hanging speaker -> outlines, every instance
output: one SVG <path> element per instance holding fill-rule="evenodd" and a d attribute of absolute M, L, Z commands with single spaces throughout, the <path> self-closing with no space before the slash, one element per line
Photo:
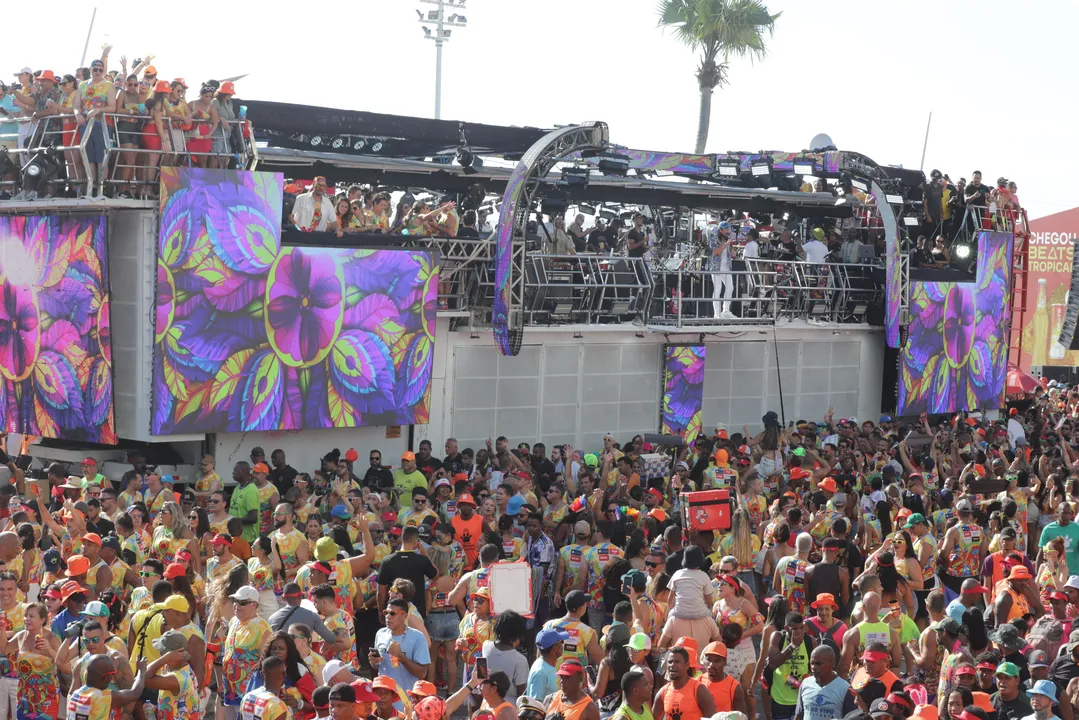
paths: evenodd
<path fill-rule="evenodd" d="M 1051 347 L 1049 353 L 1050 357 L 1055 360 L 1062 360 L 1067 349 L 1079 350 L 1077 343 L 1079 339 L 1076 335 L 1076 329 L 1079 322 L 1079 263 L 1074 262 L 1079 255 L 1079 235 L 1073 242 L 1073 264 L 1069 295 L 1064 318 L 1059 336 L 1056 341 Z"/>

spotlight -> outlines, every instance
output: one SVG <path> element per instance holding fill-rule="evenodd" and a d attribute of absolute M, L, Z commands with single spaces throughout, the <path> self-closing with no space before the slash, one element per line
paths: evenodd
<path fill-rule="evenodd" d="M 966 260 L 971 256 L 972 250 L 970 245 L 963 244 L 955 246 L 954 253 L 957 259 L 962 260 Z"/>
<path fill-rule="evenodd" d="M 589 172 L 588 168 L 575 166 L 571 167 L 563 168 L 562 173 L 562 180 L 566 185 L 573 186 L 587 186 L 589 179 Z"/>
<path fill-rule="evenodd" d="M 903 222 L 905 226 L 910 227 L 914 227 L 920 225 L 919 217 L 915 216 L 908 215 L 903 217 Z"/>
<path fill-rule="evenodd" d="M 56 156 L 57 152 L 55 148 L 50 146 L 43 151 L 36 154 L 22 170 L 22 199 L 33 199 L 46 189 L 47 184 L 53 180 L 60 172 L 61 164 Z"/>
<path fill-rule="evenodd" d="M 475 156 L 468 146 L 458 146 L 455 158 L 457 163 L 462 167 L 463 171 L 466 175 L 474 174 L 479 171 L 475 168 L 482 166 L 482 159 Z"/>
<path fill-rule="evenodd" d="M 886 194 L 885 199 L 888 204 L 902 205 L 904 202 L 902 195 Z"/>
<path fill-rule="evenodd" d="M 328 144 L 328 138 L 324 136 L 320 135 L 313 135 L 309 141 L 312 147 L 321 147 Z"/>
<path fill-rule="evenodd" d="M 444 38 L 448 38 L 452 35 L 452 30 L 446 29 L 444 29 L 439 31 L 439 36 Z"/>
<path fill-rule="evenodd" d="M 753 176 L 757 177 L 770 175 L 771 170 L 770 163 L 766 160 L 764 161 L 756 161 L 751 164 L 751 171 Z"/>
<path fill-rule="evenodd" d="M 606 175 L 618 175 L 625 176 L 629 170 L 630 161 L 628 157 L 616 154 L 606 154 L 600 156 L 597 164 L 600 171 Z"/>
<path fill-rule="evenodd" d="M 579 211 L 583 214 L 594 216 L 596 213 L 596 209 L 594 206 L 582 203 L 579 207 Z"/>
<path fill-rule="evenodd" d="M 428 20 L 433 21 L 437 21 L 439 18 L 439 12 L 440 11 L 436 10 L 429 11 L 427 16 Z"/>
<path fill-rule="evenodd" d="M 852 180 L 851 184 L 855 188 L 863 192 L 868 192 L 868 187 L 866 183 L 856 180 Z"/>
<path fill-rule="evenodd" d="M 815 165 L 812 159 L 797 159 L 793 161 L 793 170 L 796 175 L 812 175 L 815 171 Z"/>
<path fill-rule="evenodd" d="M 456 22 L 458 16 L 457 14 L 453 14 L 448 17 L 448 22 Z"/>
<path fill-rule="evenodd" d="M 432 37 L 431 30 L 427 27 L 422 27 L 423 31 L 425 35 L 425 37 Z"/>
<path fill-rule="evenodd" d="M 424 21 L 425 17 L 422 11 L 416 8 L 415 12 L 416 12 L 418 16 L 420 21 Z"/>
<path fill-rule="evenodd" d="M 457 18 L 458 18 L 458 22 L 462 24 L 467 24 L 467 19 L 466 17 L 462 15 L 458 15 Z"/>
<path fill-rule="evenodd" d="M 375 141 L 371 147 L 372 152 L 377 153 L 381 151 L 383 147 L 382 141 Z"/>
<path fill-rule="evenodd" d="M 335 150 L 339 150 L 346 146 L 347 142 L 345 138 L 338 136 L 339 137 L 334 137 L 330 145 L 331 148 Z"/>
<path fill-rule="evenodd" d="M 362 151 L 366 145 L 366 140 L 363 138 L 359 138 L 353 144 L 352 149 L 358 151 Z"/>

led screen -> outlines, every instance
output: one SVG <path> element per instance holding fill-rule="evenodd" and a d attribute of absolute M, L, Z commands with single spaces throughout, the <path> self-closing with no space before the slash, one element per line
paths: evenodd
<path fill-rule="evenodd" d="M 1002 405 L 1008 353 L 1007 337 L 1010 311 L 1010 265 L 1013 237 L 1011 233 L 981 232 L 978 236 L 978 256 L 975 282 L 913 282 L 911 294 L 911 321 L 907 343 L 900 352 L 899 413 L 905 415 L 996 409 Z"/>
<path fill-rule="evenodd" d="M 704 344 L 693 346 L 665 346 L 664 383 L 664 392 L 662 403 L 661 434 L 683 436 L 687 443 L 691 443 L 701 431 L 702 423 L 703 388 L 706 352 Z"/>
<path fill-rule="evenodd" d="M 116 445 L 114 425 L 106 217 L 98 216 L 61 218 L 53 215 L 20 216 L 0 216 L 0 405 L 4 412 L 6 431 L 48 437 Z"/>
<path fill-rule="evenodd" d="M 432 252 L 280 246 L 282 177 L 272 173 L 164 168 L 157 277 L 152 433 L 162 434 L 220 431 L 262 431 L 426 423 L 428 418 L 439 266 Z"/>

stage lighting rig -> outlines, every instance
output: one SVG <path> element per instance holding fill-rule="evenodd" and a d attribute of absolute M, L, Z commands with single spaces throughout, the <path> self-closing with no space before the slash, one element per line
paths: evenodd
<path fill-rule="evenodd" d="M 751 162 L 751 172 L 754 177 L 768 176 L 771 172 L 771 164 L 769 160 L 765 159 L 763 160 L 759 160 Z"/>
<path fill-rule="evenodd" d="M 815 165 L 813 159 L 795 159 L 793 162 L 793 170 L 796 175 L 814 175 L 815 171 Z"/>
<path fill-rule="evenodd" d="M 569 186 L 583 187 L 588 185 L 589 179 L 589 169 L 585 167 L 574 166 L 568 167 L 562 169 L 562 182 Z"/>
<path fill-rule="evenodd" d="M 46 190 L 48 183 L 52 182 L 59 174 L 62 167 L 56 148 L 51 146 L 36 154 L 22 170 L 22 190 L 20 199 L 33 199 L 39 196 Z"/>

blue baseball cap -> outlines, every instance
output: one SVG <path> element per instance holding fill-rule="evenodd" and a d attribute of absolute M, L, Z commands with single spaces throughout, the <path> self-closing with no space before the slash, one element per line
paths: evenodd
<path fill-rule="evenodd" d="M 880 418 L 879 422 L 891 422 L 892 420 L 891 416 L 887 415 L 881 415 Z"/>
<path fill-rule="evenodd" d="M 564 631 L 552 629 L 545 629 L 540 631 L 536 637 L 536 646 L 542 650 L 547 650 L 559 642 L 564 642 L 570 638 L 570 634 Z"/>
<path fill-rule="evenodd" d="M 350 511 L 343 505 L 336 505 L 331 511 L 331 516 L 336 518 L 349 519 L 352 515 Z"/>
<path fill-rule="evenodd" d="M 515 495 L 508 500 L 507 507 L 507 514 L 511 515 L 515 515 L 520 512 L 521 509 L 525 503 L 524 499 L 520 495 Z"/>
<path fill-rule="evenodd" d="M 731 225 L 728 221 L 723 221 L 718 224 L 718 228 L 721 230 L 727 230 L 731 229 Z"/>

